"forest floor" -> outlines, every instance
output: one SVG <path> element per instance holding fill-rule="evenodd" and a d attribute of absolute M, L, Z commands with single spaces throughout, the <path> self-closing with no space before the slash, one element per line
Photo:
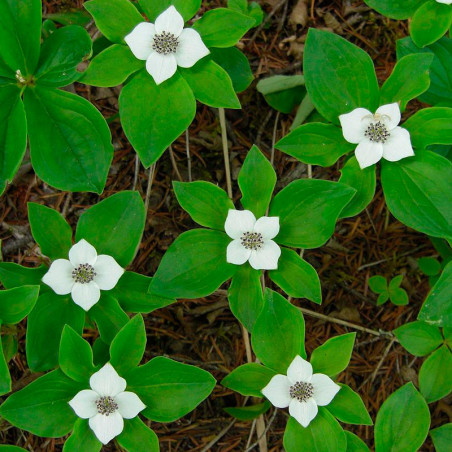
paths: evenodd
<path fill-rule="evenodd" d="M 416 319 L 419 308 L 429 289 L 428 279 L 417 267 L 417 258 L 438 255 L 427 237 L 404 226 L 392 217 L 387 208 L 379 184 L 374 200 L 360 216 L 338 222 L 333 238 L 323 248 L 305 251 L 304 258 L 318 270 L 323 288 L 323 304 L 318 306 L 306 300 L 294 299 L 293 304 L 324 315 L 323 320 L 305 313 L 307 354 L 330 337 L 352 331 L 358 332 L 350 367 L 338 379 L 360 393 L 373 419 L 384 400 L 394 391 L 408 381 L 418 385 L 417 376 L 422 360 L 409 355 L 388 332 L 405 323 Z M 255 88 L 258 80 L 271 75 L 301 73 L 304 42 L 309 27 L 330 29 L 366 50 L 375 62 L 380 82 L 389 76 L 396 60 L 395 41 L 409 34 L 407 22 L 392 21 L 381 16 L 358 0 L 259 0 L 266 12 L 274 12 L 265 27 L 251 30 L 239 45 L 250 60 L 256 81 L 240 96 L 243 107 L 242 111 L 227 111 L 235 200 L 238 207 L 239 197 L 236 176 L 250 147 L 256 143 L 268 156 L 274 139 L 279 139 L 287 133 L 293 118 L 287 114 L 278 117 Z M 240 326 L 229 310 L 225 291 L 194 301 L 183 301 L 144 316 L 149 337 L 145 360 L 162 355 L 207 369 L 219 381 L 236 367 L 246 362 L 245 349 Z M 149 171 L 140 166 L 136 172 L 136 154 L 122 131 L 119 120 L 113 119 L 110 123 L 116 153 L 106 187 L 102 195 L 61 192 L 49 187 L 35 176 L 29 164 L 24 165 L 0 202 L 0 237 L 3 243 L 3 260 L 29 266 L 37 266 L 43 260 L 31 236 L 27 218 L 27 201 L 39 202 L 62 212 L 74 227 L 83 210 L 118 191 L 133 189 L 135 177 L 138 191 L 146 198 Z M 218 434 L 233 420 L 221 408 L 242 404 L 245 399 L 218 384 L 211 397 L 190 414 L 173 424 L 151 424 L 159 437 L 162 452 L 209 451 L 215 452 L 244 451 L 257 440 L 251 422 L 237 421 L 221 439 Z M 153 275 L 163 254 L 178 235 L 197 226 L 176 202 L 171 181 L 179 179 L 167 151 L 157 164 L 150 197 L 146 229 L 138 254 L 129 269 L 147 275 Z M 216 110 L 200 105 L 195 120 L 189 129 L 193 179 L 210 181 L 225 187 L 224 170 L 219 122 Z M 409 294 L 410 304 L 400 307 L 389 304 L 376 307 L 376 296 L 369 289 L 368 278 L 378 274 L 388 277 L 404 274 L 402 286 Z M 34 452 L 62 451 L 64 439 L 43 439 L 17 429 L 0 420 L 0 444 L 15 444 Z M 119 89 L 101 89 L 75 84 L 76 92 L 92 101 L 107 118 L 117 116 Z M 19 326 L 19 352 L 10 364 L 14 390 L 20 389 L 38 376 L 27 371 L 25 352 L 26 321 Z M 279 190 L 293 180 L 307 176 L 306 166 L 276 150 L 275 163 Z M 282 438 L 288 414 L 280 409 L 274 418 L 272 408 L 265 416 L 266 425 L 271 421 L 267 437 L 270 452 L 283 451 Z M 452 421 L 450 398 L 431 404 L 432 427 Z M 187 181 L 187 162 L 185 152 L 185 136 L 181 136 L 172 146 L 180 178 Z M 44 13 L 53 13 L 83 6 L 83 0 L 44 0 Z M 313 167 L 313 178 L 338 180 L 341 162 L 330 168 Z M 346 426 L 373 448 L 373 427 Z M 225 6 L 225 0 L 203 1 L 203 8 Z M 95 339 L 98 332 L 87 330 L 85 337 Z M 434 451 L 428 439 L 421 451 Z M 356 328 L 342 326 L 342 320 L 354 324 Z M 112 445 L 102 449 L 108 451 L 121 450 Z M 364 332 L 362 328 L 371 329 L 373 333 Z M 205 448 L 212 440 L 216 444 Z"/>

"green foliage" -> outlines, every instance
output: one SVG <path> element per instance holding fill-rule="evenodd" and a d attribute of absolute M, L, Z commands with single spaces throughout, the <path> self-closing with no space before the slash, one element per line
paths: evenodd
<path fill-rule="evenodd" d="M 260 361 L 266 366 L 282 374 L 286 374 L 288 368 L 295 356 L 299 355 L 306 359 L 305 345 L 304 347 L 305 329 L 304 319 L 300 310 L 291 304 L 279 294 L 269 289 L 265 291 L 264 305 L 257 319 L 252 332 L 252 344 L 254 352 Z"/>
<path fill-rule="evenodd" d="M 224 190 L 214 184 L 202 181 L 196 181 L 191 183 L 187 183 L 174 181 L 173 184 L 175 194 L 179 203 L 183 209 L 187 211 L 193 220 L 202 226 L 223 231 L 227 216 L 230 209 L 234 209 L 234 205 Z"/>
<path fill-rule="evenodd" d="M 369 278 L 369 286 L 373 292 L 379 294 L 377 301 L 377 306 L 381 305 L 385 303 L 389 300 L 396 305 L 407 305 L 409 300 L 407 292 L 403 289 L 399 287 L 403 279 L 403 275 L 399 275 L 391 279 L 392 280 L 388 284 L 386 279 L 383 276 L 377 275 Z"/>
<path fill-rule="evenodd" d="M 74 425 L 74 427 L 70 437 L 66 440 L 63 448 L 63 452 L 98 452 L 101 450 L 102 444 L 98 441 L 93 432 L 89 427 L 88 420 L 84 419 L 78 418 Z"/>
<path fill-rule="evenodd" d="M 370 450 L 366 444 L 357 436 L 351 432 L 345 431 L 345 433 L 347 440 L 347 452 L 370 452 Z"/>
<path fill-rule="evenodd" d="M 141 414 L 156 422 L 173 422 L 191 411 L 212 392 L 215 385 L 215 379 L 207 372 L 201 369 L 174 361 L 164 357 L 157 357 L 142 366 L 133 369 L 125 375 L 129 390 L 138 394 L 140 398 L 147 407 Z"/>
<path fill-rule="evenodd" d="M 255 363 L 247 363 L 235 369 L 224 378 L 221 382 L 222 385 L 245 396 L 262 397 L 262 393 L 261 391 L 270 381 L 272 377 L 276 375 L 275 371 L 263 365 Z"/>
<path fill-rule="evenodd" d="M 417 9 L 425 0 L 365 0 L 365 4 L 366 3 L 380 13 L 391 18 L 398 19 L 406 19 L 413 16 L 414 13 Z"/>
<path fill-rule="evenodd" d="M 435 350 L 442 344 L 443 340 L 440 330 L 436 326 L 420 321 L 416 321 L 405 324 L 393 331 L 395 335 L 403 347 L 410 353 L 416 356 L 425 356 L 431 353 Z"/>
<path fill-rule="evenodd" d="M 323 344 L 315 349 L 312 353 L 310 362 L 313 368 L 314 373 L 321 373 L 332 377 L 340 373 L 348 366 L 352 353 L 356 335 L 356 333 L 348 333 L 343 335 L 332 337 Z"/>
<path fill-rule="evenodd" d="M 452 423 L 448 423 L 441 426 L 430 431 L 431 436 L 435 447 L 436 452 L 448 452 L 449 449 L 452 442 Z"/>
<path fill-rule="evenodd" d="M 302 450 L 329 452 L 345 452 L 347 448 L 347 439 L 344 431 L 340 425 L 328 411 L 323 407 L 319 407 L 318 415 L 314 419 L 307 428 L 302 427 L 294 418 L 290 417 L 285 430 L 283 442 L 286 452 L 298 452 Z"/>
<path fill-rule="evenodd" d="M 341 37 L 332 33 L 311 28 L 308 33 L 304 55 L 304 71 L 307 89 L 311 99 L 320 114 L 334 124 L 339 124 L 339 116 L 359 107 L 366 108 L 371 111 L 375 111 L 378 106 L 379 98 L 379 89 L 373 63 L 369 55 L 364 51 Z"/>
<path fill-rule="evenodd" d="M 72 245 L 72 229 L 61 214 L 55 210 L 39 204 L 29 203 L 28 207 L 30 227 L 34 238 L 40 247 L 42 254 L 49 257 L 52 261 L 60 258 L 67 259 L 69 251 Z"/>
<path fill-rule="evenodd" d="M 375 428 L 375 442 L 376 452 L 415 452 L 421 447 L 427 436 L 430 425 L 430 415 L 428 406 L 423 397 L 417 392 L 412 383 L 408 383 L 391 395 L 384 403 L 381 407 L 376 419 Z"/>
<path fill-rule="evenodd" d="M 242 194 L 241 203 L 244 209 L 252 211 L 255 216 L 258 219 L 266 214 L 276 183 L 276 173 L 270 163 L 256 146 L 253 146 L 248 153 L 238 177 L 238 183 Z"/>
<path fill-rule="evenodd" d="M 157 436 L 151 429 L 144 424 L 138 416 L 132 419 L 125 420 L 124 425 L 124 430 L 117 438 L 118 443 L 124 448 L 129 451 L 138 452 L 159 452 L 159 444 Z"/>
<path fill-rule="evenodd" d="M 314 248 L 322 246 L 333 234 L 336 222 L 342 210 L 354 196 L 355 190 L 341 183 L 321 180 L 311 180 L 301 179 L 291 183 L 277 194 L 271 203 L 269 215 L 280 217 L 280 231 L 275 241 L 283 245 L 302 248 Z"/>
<path fill-rule="evenodd" d="M 183 17 L 187 21 L 192 18 L 201 7 L 201 0 L 161 0 L 157 1 L 153 0 L 139 0 L 139 4 L 143 9 L 151 22 L 154 22 L 157 17 L 170 6 L 173 5 Z"/>
<path fill-rule="evenodd" d="M 253 405 L 242 407 L 225 407 L 224 410 L 230 415 L 239 420 L 246 421 L 255 419 L 261 415 L 268 411 L 271 406 L 270 402 L 264 400 L 264 402 Z"/>

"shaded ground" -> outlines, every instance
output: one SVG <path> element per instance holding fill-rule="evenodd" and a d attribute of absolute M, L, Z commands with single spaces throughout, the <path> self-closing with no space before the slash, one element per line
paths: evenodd
<path fill-rule="evenodd" d="M 355 330 L 334 323 L 337 318 L 374 330 L 388 331 L 416 318 L 419 307 L 428 290 L 427 280 L 417 268 L 416 259 L 422 256 L 434 256 L 436 252 L 426 237 L 403 226 L 388 213 L 380 188 L 368 210 L 357 217 L 339 222 L 332 240 L 324 248 L 306 251 L 304 256 L 319 272 L 323 287 L 324 303 L 319 307 L 305 300 L 293 300 L 294 304 L 329 316 L 332 322 L 305 316 L 308 353 L 332 336 Z M 382 18 L 359 1 L 306 0 L 306 8 L 298 7 L 297 23 L 292 23 L 296 0 L 262 2 L 267 13 L 273 10 L 272 4 L 280 4 L 266 28 L 251 31 L 241 44 L 250 60 L 256 79 L 277 73 L 299 73 L 304 39 L 308 27 L 329 28 L 367 50 L 376 62 L 378 76 L 382 81 L 388 76 L 395 61 L 395 40 L 407 34 L 407 24 Z M 194 301 L 183 301 L 145 316 L 148 336 L 146 359 L 164 354 L 211 371 L 218 380 L 247 360 L 239 325 L 228 309 L 224 290 L 210 297 Z M 40 182 L 26 164 L 0 203 L 0 237 L 3 241 L 3 259 L 29 266 L 37 265 L 42 259 L 28 229 L 26 202 L 31 201 L 43 203 L 64 213 L 73 226 L 85 208 L 118 191 L 133 188 L 135 172 L 135 153 L 123 134 L 118 120 L 111 123 L 116 154 L 104 194 L 100 197 L 90 194 L 59 192 Z M 417 386 L 417 373 L 422 361 L 409 355 L 389 337 L 358 332 L 357 341 L 350 366 L 339 379 L 360 392 L 373 418 L 384 400 L 396 389 L 411 379 Z M 147 275 L 153 275 L 163 254 L 178 234 L 196 226 L 178 205 L 171 188 L 171 181 L 178 178 L 167 151 L 158 163 L 149 201 L 149 213 L 145 234 L 138 254 L 130 269 Z M 232 420 L 221 408 L 243 403 L 243 398 L 217 385 L 213 395 L 194 412 L 174 424 L 152 424 L 159 437 L 162 451 L 202 451 Z M 244 111 L 228 112 L 233 174 L 237 173 L 250 146 L 256 142 L 264 152 L 270 152 L 276 115 L 256 91 L 254 83 L 241 97 Z M 225 185 L 218 120 L 214 109 L 200 105 L 195 121 L 190 128 L 190 145 L 193 163 L 193 177 Z M 407 307 L 375 306 L 375 297 L 368 287 L 368 278 L 376 274 L 392 277 L 404 273 L 403 285 L 411 298 Z M 31 451 L 60 451 L 64 441 L 42 439 L 16 429 L 0 421 L 0 443 L 20 445 Z M 251 423 L 238 422 L 208 451 L 244 451 L 249 440 Z M 90 99 L 108 118 L 117 113 L 117 90 L 95 89 L 76 84 L 76 92 Z M 19 328 L 19 352 L 10 365 L 16 390 L 37 377 L 26 370 L 25 347 L 25 321 Z M 306 176 L 306 168 L 289 157 L 276 151 L 275 167 L 279 178 L 278 190 L 294 179 Z M 282 437 L 287 415 L 282 409 L 273 418 L 273 408 L 265 417 L 273 420 L 268 433 L 269 451 L 282 451 Z M 431 405 L 432 427 L 452 421 L 452 411 L 446 400 Z M 45 10 L 49 13 L 82 6 L 83 0 L 44 0 Z M 178 170 L 187 181 L 185 138 L 181 137 L 173 147 Z M 338 180 L 340 164 L 330 169 L 314 168 L 313 177 Z M 347 426 L 372 446 L 373 428 Z M 139 167 L 137 188 L 145 198 L 149 172 Z M 291 122 L 291 117 L 282 115 L 276 126 L 276 138 L 286 134 Z M 204 6 L 224 6 L 225 1 L 204 1 Z M 421 451 L 434 450 L 429 441 Z M 96 337 L 96 331 L 87 331 L 87 337 Z M 112 446 L 102 449 L 107 451 L 120 450 Z M 239 197 L 235 183 L 236 202 Z"/>

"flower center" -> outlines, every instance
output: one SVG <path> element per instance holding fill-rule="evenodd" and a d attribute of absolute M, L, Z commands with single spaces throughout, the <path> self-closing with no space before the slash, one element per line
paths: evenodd
<path fill-rule="evenodd" d="M 157 53 L 165 55 L 175 53 L 179 45 L 179 40 L 174 34 L 163 31 L 163 32 L 154 36 L 152 47 Z"/>
<path fill-rule="evenodd" d="M 112 397 L 108 396 L 104 396 L 96 400 L 96 406 L 98 413 L 104 415 L 108 416 L 112 414 L 118 410 L 118 405 Z"/>
<path fill-rule="evenodd" d="M 242 236 L 240 240 L 241 240 L 242 247 L 243 246 L 247 249 L 254 250 L 258 250 L 263 247 L 264 241 L 262 234 L 255 232 L 245 232 Z"/>
<path fill-rule="evenodd" d="M 299 401 L 301 402 L 305 402 L 313 396 L 314 388 L 312 384 L 311 383 L 303 382 L 298 382 L 289 388 L 290 398 L 295 398 Z"/>
<path fill-rule="evenodd" d="M 364 134 L 370 141 L 378 143 L 386 143 L 386 142 L 390 136 L 390 134 L 385 124 L 380 121 L 370 123 L 366 130 Z"/>
<path fill-rule="evenodd" d="M 96 273 L 94 269 L 94 267 L 89 264 L 80 264 L 79 266 L 75 268 L 72 272 L 72 276 L 76 283 L 86 284 L 92 281 L 96 275 Z"/>

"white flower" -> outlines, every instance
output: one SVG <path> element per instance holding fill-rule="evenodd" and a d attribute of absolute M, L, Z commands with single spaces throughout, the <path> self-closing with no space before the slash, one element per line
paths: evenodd
<path fill-rule="evenodd" d="M 210 53 L 197 31 L 191 28 L 184 28 L 184 19 L 174 6 L 170 7 L 158 16 L 154 24 L 146 22 L 139 23 L 124 39 L 136 58 L 146 61 L 146 69 L 153 78 L 157 86 L 175 74 L 178 66 L 185 68 L 190 68 L 198 61 Z"/>
<path fill-rule="evenodd" d="M 307 427 L 311 421 L 315 418 L 318 412 L 318 406 L 326 406 L 331 402 L 340 389 L 340 386 L 335 383 L 327 376 L 323 374 L 313 374 L 313 370 L 311 364 L 297 355 L 290 365 L 287 371 L 287 376 L 279 374 L 274 376 L 265 388 L 261 391 L 266 398 L 277 408 L 284 408 L 289 407 L 289 412 L 303 427 Z"/>
<path fill-rule="evenodd" d="M 439 3 L 450 5 L 452 4 L 452 0 L 435 0 Z"/>
<path fill-rule="evenodd" d="M 137 416 L 146 407 L 135 393 L 125 391 L 127 385 L 126 380 L 119 376 L 110 363 L 107 363 L 97 372 L 92 375 L 90 379 L 90 384 L 91 390 L 81 390 L 69 403 L 78 417 L 85 419 L 89 419 L 89 425 L 100 442 L 106 444 L 122 432 L 124 425 L 123 419 L 131 419 Z"/>
<path fill-rule="evenodd" d="M 41 280 L 48 285 L 59 295 L 65 295 L 70 293 L 74 302 L 87 311 L 100 300 L 100 290 L 109 290 L 113 289 L 124 272 L 124 269 L 120 267 L 113 257 L 106 255 L 97 255 L 96 249 L 90 244 L 86 240 L 82 239 L 69 250 L 69 260 L 63 259 L 57 259 L 51 265 L 48 271 Z"/>
<path fill-rule="evenodd" d="M 241 265 L 248 261 L 254 269 L 274 270 L 278 268 L 278 260 L 281 254 L 281 248 L 272 240 L 279 232 L 279 217 L 262 217 L 257 220 L 252 212 L 248 210 L 241 211 L 230 209 L 225 224 L 225 231 L 230 238 L 235 239 L 227 246 L 227 262 L 232 264 Z"/>
<path fill-rule="evenodd" d="M 350 113 L 339 116 L 344 137 L 350 143 L 358 144 L 355 154 L 361 169 L 363 169 L 378 162 L 382 157 L 389 161 L 397 161 L 414 155 L 409 132 L 405 129 L 398 127 L 401 117 L 400 108 L 397 102 L 379 107 L 374 116 L 368 109 L 361 108 L 357 108 Z"/>

